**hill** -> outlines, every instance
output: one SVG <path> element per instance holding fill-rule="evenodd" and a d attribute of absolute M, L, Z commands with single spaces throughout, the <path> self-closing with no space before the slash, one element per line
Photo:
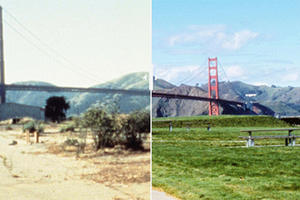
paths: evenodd
<path fill-rule="evenodd" d="M 60 92 L 48 92 L 26 91 L 7 91 L 7 102 L 11 102 L 23 104 L 36 106 L 45 107 L 46 101 L 50 96 L 65 96 L 70 103 L 70 110 L 68 110 L 68 116 L 73 115 L 79 114 L 85 111 L 91 106 L 99 102 L 104 102 L 109 103 L 116 100 L 119 102 L 120 112 L 126 113 L 137 110 L 145 108 L 149 108 L 150 101 L 149 97 L 139 96 L 133 96 L 122 94 L 82 93 Z M 93 86 L 91 87 L 98 88 L 107 88 L 130 89 L 149 89 L 149 77 L 148 73 L 144 72 L 139 72 L 137 73 L 132 73 L 111 81 Z M 32 81 L 26 82 L 19 82 L 14 84 L 35 85 L 52 86 L 56 86 L 49 83 L 44 82 Z"/>
<path fill-rule="evenodd" d="M 239 107 L 228 105 L 221 105 L 221 114 L 255 114 L 272 115 L 275 113 L 279 113 L 282 115 L 300 115 L 300 88 L 294 87 L 262 86 L 256 86 L 237 81 L 235 82 L 219 82 L 220 98 L 230 100 L 245 102 L 252 102 L 252 111 L 245 111 Z M 174 99 L 162 99 L 156 98 L 153 101 L 153 117 L 174 116 L 181 116 L 204 115 L 208 114 L 208 102 Z M 167 83 L 163 80 L 159 80 L 159 82 L 154 82 L 154 88 L 165 92 L 208 97 L 207 84 L 198 87 L 194 86 L 183 85 L 171 87 L 162 87 L 160 86 L 162 82 L 166 85 L 172 85 L 171 83 Z M 254 94 L 257 96 L 250 97 L 246 97 L 246 94 Z M 156 88 L 155 84 L 159 84 Z"/>

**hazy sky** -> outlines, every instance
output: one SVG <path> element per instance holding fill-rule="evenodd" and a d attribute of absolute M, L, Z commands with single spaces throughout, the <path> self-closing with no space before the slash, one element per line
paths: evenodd
<path fill-rule="evenodd" d="M 62 0 L 0 0 L 0 4 L 4 9 L 3 13 L 4 23 L 4 47 L 6 78 L 7 83 L 32 80 L 43 81 L 49 82 L 61 86 L 78 86 L 85 87 L 90 86 L 110 80 L 131 72 L 144 71 L 150 71 L 151 67 L 151 0 Z"/>
<path fill-rule="evenodd" d="M 300 86 L 300 28 L 299 24 L 300 14 L 300 1 L 296 0 L 251 0 L 247 1 L 235 0 L 152 0 L 153 7 L 152 11 L 153 21 L 152 31 L 153 47 L 153 53 L 154 74 L 158 77 L 164 78 L 176 84 L 184 83 L 188 84 L 205 83 L 207 80 L 207 57 L 217 57 L 220 62 L 219 71 L 221 80 L 238 80 L 257 85 L 261 84 L 285 86 L 289 85 L 294 86 Z"/>

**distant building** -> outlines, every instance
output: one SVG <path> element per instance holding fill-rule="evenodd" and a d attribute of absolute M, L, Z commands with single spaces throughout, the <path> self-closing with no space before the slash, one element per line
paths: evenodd
<path fill-rule="evenodd" d="M 34 119 L 40 120 L 44 120 L 45 118 L 45 111 L 43 108 L 35 106 L 31 106 L 22 104 L 10 103 L 3 103 L 5 104 L 0 104 L 0 121 L 9 119 L 13 118 L 17 118 L 30 117 Z"/>

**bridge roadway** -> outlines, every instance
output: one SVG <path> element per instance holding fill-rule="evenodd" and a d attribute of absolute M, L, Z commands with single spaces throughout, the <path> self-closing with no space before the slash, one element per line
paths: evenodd
<path fill-rule="evenodd" d="M 152 97 L 162 97 L 166 98 L 181 99 L 197 100 L 204 101 L 222 103 L 230 104 L 240 106 L 244 106 L 244 103 L 242 102 L 228 100 L 222 99 L 216 99 L 205 97 L 195 96 L 185 95 L 179 94 L 165 93 L 158 91 L 153 90 L 152 93 Z"/>
<path fill-rule="evenodd" d="M 150 96 L 150 92 L 149 90 L 131 89 L 125 90 L 127 89 L 123 89 L 103 88 L 86 88 L 70 87 L 66 87 L 46 86 L 38 86 L 26 85 L 6 84 L 5 86 L 5 90 L 24 91 L 38 91 L 57 92 L 80 92 L 99 93 L 111 93 L 115 94 L 116 93 L 132 95 L 139 96 Z"/>
<path fill-rule="evenodd" d="M 132 95 L 143 96 L 150 96 L 150 90 L 130 89 L 128 90 L 124 89 L 102 88 L 89 88 L 67 87 L 45 86 L 22 85 L 10 84 L 6 84 L 5 86 L 5 90 L 24 91 L 37 91 L 58 92 L 80 92 L 101 93 L 111 93 L 115 94 L 116 93 Z M 153 90 L 152 93 L 152 97 L 170 98 L 179 99 L 197 100 L 210 102 L 211 101 L 221 103 L 234 104 L 232 105 L 244 106 L 243 102 L 234 101 L 222 99 L 214 99 L 206 97 L 194 96 L 178 94 L 166 93 L 158 91 Z"/>

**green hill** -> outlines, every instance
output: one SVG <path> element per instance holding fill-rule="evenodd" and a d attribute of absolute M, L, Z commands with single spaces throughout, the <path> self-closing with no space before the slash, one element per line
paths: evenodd
<path fill-rule="evenodd" d="M 122 94 L 114 94 L 92 93 L 82 93 L 60 92 L 51 92 L 29 91 L 7 91 L 7 102 L 11 102 L 29 105 L 44 107 L 47 99 L 52 96 L 65 96 L 70 103 L 70 108 L 68 111 L 68 116 L 73 115 L 79 114 L 83 112 L 91 106 L 99 102 L 104 102 L 109 103 L 117 99 L 119 100 L 119 106 L 121 112 L 126 113 L 136 110 L 147 108 L 149 108 L 150 101 L 150 97 L 140 96 L 133 96 Z M 91 87 L 98 88 L 107 88 L 130 89 L 149 89 L 149 77 L 148 73 L 144 72 L 140 72 L 136 73 L 132 73 L 111 81 L 93 86 Z M 44 82 L 32 81 L 26 82 L 19 82 L 14 84 L 33 85 L 52 86 L 56 86 L 49 83 Z"/>

